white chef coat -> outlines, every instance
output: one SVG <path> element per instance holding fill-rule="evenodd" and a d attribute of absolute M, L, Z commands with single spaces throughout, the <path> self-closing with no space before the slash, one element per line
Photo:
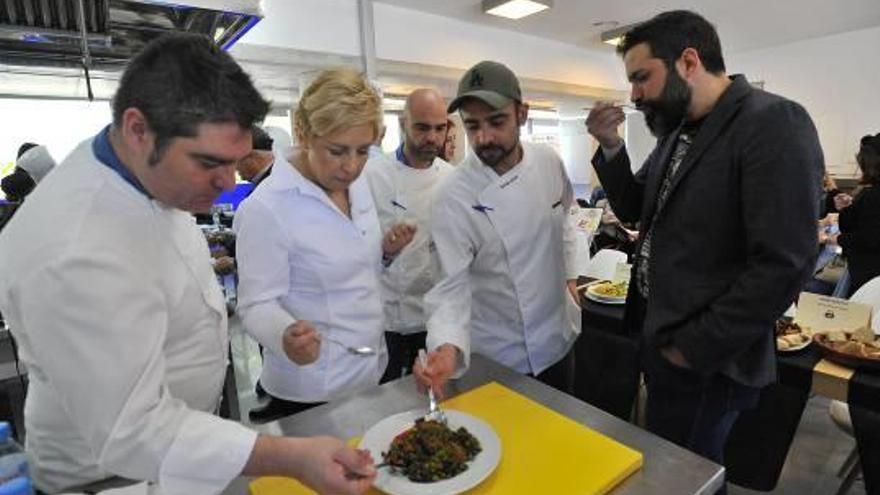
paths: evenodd
<path fill-rule="evenodd" d="M 90 140 L 83 143 L 38 186 L 0 237 L 0 307 L 19 343 L 20 357 L 29 370 L 30 387 L 25 406 L 26 444 L 34 480 L 39 488 L 51 492 L 116 475 L 132 479 L 158 481 L 164 494 L 218 493 L 244 468 L 258 435 L 240 424 L 214 417 L 225 376 L 228 339 L 225 303 L 210 264 L 207 243 L 190 215 L 148 198 L 95 158 Z"/>
<path fill-rule="evenodd" d="M 381 282 L 386 330 L 403 334 L 409 334 L 425 330 L 424 296 L 436 281 L 439 271 L 438 261 L 430 234 L 430 206 L 435 190 L 454 169 L 450 164 L 437 157 L 427 169 L 417 169 L 401 163 L 392 155 L 380 155 L 369 160 L 363 172 L 370 185 L 382 231 L 386 233 L 393 225 L 403 222 L 412 223 L 418 226 L 414 238 L 397 256 L 389 267 L 382 273 Z"/>
<path fill-rule="evenodd" d="M 246 330 L 266 348 L 260 382 L 269 395 L 301 403 L 327 401 L 377 384 L 388 362 L 384 341 L 379 276 L 381 268 L 381 235 L 378 220 L 366 180 L 360 177 L 349 186 L 351 219 L 342 213 L 319 186 L 308 180 L 288 162 L 278 157 L 271 173 L 239 207 L 233 224 L 237 235 L 236 254 L 239 272 L 239 308 Z M 365 357 L 351 354 L 337 344 L 324 340 L 317 362 L 302 366 L 291 361 L 283 351 L 282 337 L 284 330 L 298 320 L 310 320 L 321 334 L 353 347 L 368 346 L 381 351 L 376 355 Z"/>
<path fill-rule="evenodd" d="M 580 330 L 580 308 L 566 289 L 566 280 L 576 278 L 579 254 L 574 227 L 568 211 L 573 202 L 572 189 L 560 159 L 549 147 L 523 142 L 523 160 L 501 177 L 471 153 L 444 183 L 436 195 L 432 210 L 431 231 L 441 264 L 441 278 L 425 299 L 428 312 L 428 346 L 431 350 L 445 343 L 455 344 L 462 352 L 465 361 L 456 374 L 461 374 L 467 366 L 471 350 L 523 373 L 538 374 L 564 357 Z"/>

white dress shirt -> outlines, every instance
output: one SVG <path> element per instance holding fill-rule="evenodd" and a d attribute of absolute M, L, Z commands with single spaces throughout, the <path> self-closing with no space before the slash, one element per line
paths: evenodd
<path fill-rule="evenodd" d="M 384 342 L 379 276 L 381 268 L 381 233 L 366 179 L 358 178 L 349 188 L 351 218 L 342 213 L 322 189 L 307 179 L 289 163 L 278 158 L 272 172 L 239 207 L 234 222 L 237 239 L 236 249 L 239 272 L 239 308 L 246 330 L 266 348 L 260 383 L 269 394 L 287 400 L 308 403 L 326 401 L 378 384 L 388 360 Z M 291 361 L 283 351 L 282 338 L 284 330 L 298 320 L 311 321 L 322 335 L 353 347 L 368 346 L 380 351 L 377 355 L 364 357 L 351 354 L 340 345 L 324 339 L 317 362 L 302 366 Z"/>
<path fill-rule="evenodd" d="M 431 220 L 431 230 L 441 264 L 441 279 L 425 297 L 428 314 L 428 348 L 433 349 L 448 342 L 461 349 L 465 362 L 458 374 L 464 373 L 472 350 L 523 373 L 538 374 L 564 357 L 580 330 L 580 308 L 567 291 L 566 280 L 577 277 L 578 258 L 584 250 L 578 248 L 573 224 L 568 211 L 573 202 L 572 189 L 560 159 L 549 147 L 523 142 L 523 160 L 501 177 L 471 153 L 444 183 L 435 197 Z"/>
<path fill-rule="evenodd" d="M 440 272 L 434 246 L 430 234 L 430 206 L 435 190 L 454 169 L 450 164 L 437 157 L 429 168 L 419 169 L 405 165 L 390 155 L 381 155 L 368 160 L 364 172 L 372 192 L 382 231 L 386 233 L 393 225 L 403 222 L 415 224 L 417 228 L 414 238 L 398 255 L 393 262 L 382 274 L 381 281 L 386 330 L 403 334 L 409 334 L 425 330 L 426 320 L 423 303 L 424 296 L 433 286 Z"/>
<path fill-rule="evenodd" d="M 211 414 L 217 407 L 226 370 L 228 342 L 225 304 L 211 266 L 207 244 L 191 215 L 148 198 L 95 158 L 89 140 L 82 144 L 37 187 L 0 237 L 0 307 L 19 343 L 21 360 L 28 367 L 30 384 L 25 406 L 26 444 L 34 480 L 39 488 L 51 492 L 117 475 L 131 479 L 157 481 L 165 495 L 218 493 L 245 467 L 257 434 L 235 422 L 223 420 Z"/>

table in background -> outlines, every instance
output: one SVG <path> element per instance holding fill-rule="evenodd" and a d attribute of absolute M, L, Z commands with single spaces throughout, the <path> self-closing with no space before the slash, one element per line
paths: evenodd
<path fill-rule="evenodd" d="M 812 393 L 848 402 L 868 493 L 880 493 L 880 373 L 857 372 L 837 366 L 822 359 L 816 346 L 812 345 L 800 352 L 778 355 L 778 381 L 764 388 L 757 408 L 741 414 L 730 435 L 725 453 L 728 481 L 756 490 L 771 491 L 776 486 L 807 401 Z M 630 419 L 639 384 L 638 336 L 627 332 L 624 325 L 625 306 L 604 305 L 582 298 L 582 332 L 576 344 L 577 375 L 574 394 L 582 400 L 624 419 Z"/>

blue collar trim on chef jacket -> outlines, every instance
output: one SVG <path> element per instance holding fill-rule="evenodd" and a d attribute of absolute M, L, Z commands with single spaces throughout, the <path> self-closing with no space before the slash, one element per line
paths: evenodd
<path fill-rule="evenodd" d="M 114 171 L 124 180 L 146 197 L 152 199 L 151 195 L 147 191 L 134 175 L 119 159 L 112 147 L 109 138 L 110 124 L 95 136 L 92 145 L 92 149 L 95 156 L 100 162 Z"/>
<path fill-rule="evenodd" d="M 401 143 L 399 147 L 397 148 L 395 152 L 396 158 L 399 162 L 411 167 L 411 165 L 407 160 L 404 151 L 404 143 Z"/>

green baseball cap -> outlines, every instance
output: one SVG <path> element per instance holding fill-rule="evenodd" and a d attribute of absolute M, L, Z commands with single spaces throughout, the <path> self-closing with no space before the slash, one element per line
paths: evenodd
<path fill-rule="evenodd" d="M 502 109 L 514 101 L 522 102 L 521 92 L 519 82 L 514 73 L 506 66 L 500 63 L 492 61 L 482 61 L 469 69 L 460 80 L 456 97 L 448 106 L 448 114 L 456 111 L 467 98 L 477 98 L 496 110 Z"/>

